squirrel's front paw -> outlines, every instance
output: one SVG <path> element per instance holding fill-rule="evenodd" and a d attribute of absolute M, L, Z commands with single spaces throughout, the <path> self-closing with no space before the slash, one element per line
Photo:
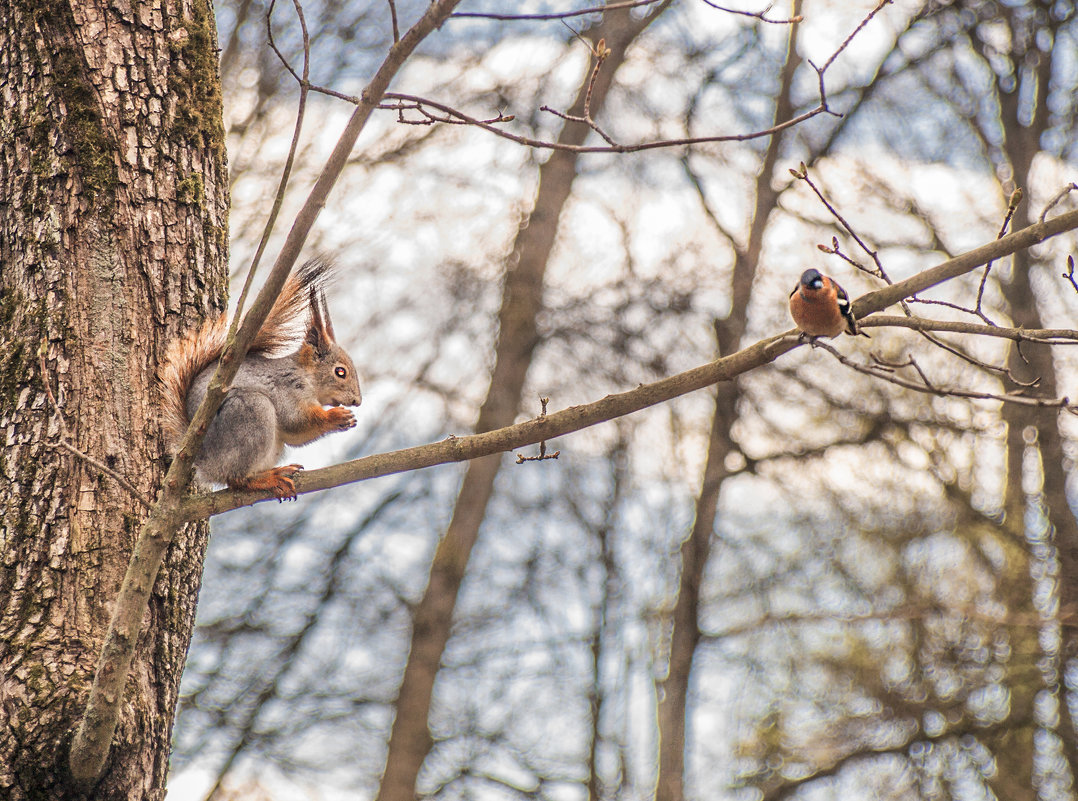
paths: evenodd
<path fill-rule="evenodd" d="M 336 406 L 326 410 L 326 417 L 331 425 L 341 430 L 346 430 L 356 426 L 356 420 L 354 414 L 349 408 L 341 406 Z"/>

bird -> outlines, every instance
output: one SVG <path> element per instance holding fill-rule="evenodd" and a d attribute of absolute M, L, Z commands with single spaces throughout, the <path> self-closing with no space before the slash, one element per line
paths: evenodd
<path fill-rule="evenodd" d="M 790 294 L 789 308 L 792 318 L 802 334 L 812 338 L 821 336 L 834 337 L 845 331 L 851 335 L 865 334 L 859 331 L 847 293 L 836 281 L 814 269 L 808 269 L 802 274 L 798 284 Z"/>

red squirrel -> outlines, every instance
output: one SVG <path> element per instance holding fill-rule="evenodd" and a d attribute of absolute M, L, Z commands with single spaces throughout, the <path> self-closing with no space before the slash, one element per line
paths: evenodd
<path fill-rule="evenodd" d="M 336 343 L 323 289 L 333 266 L 317 259 L 306 263 L 290 276 L 254 340 L 208 429 L 195 463 L 195 480 L 201 484 L 222 483 L 232 488 L 249 490 L 268 489 L 281 501 L 297 498 L 293 478 L 303 466 L 296 464 L 277 466 L 286 445 L 304 445 L 332 432 L 350 429 L 357 423 L 349 406 L 360 406 L 361 393 L 355 366 L 346 352 Z M 224 348 L 227 332 L 227 317 L 223 315 L 169 345 L 161 378 L 164 393 L 163 424 L 171 451 L 178 447 L 192 416 L 201 403 Z M 302 344 L 294 352 L 276 358 L 268 355 L 294 342 L 294 321 L 307 309 L 310 315 Z"/>

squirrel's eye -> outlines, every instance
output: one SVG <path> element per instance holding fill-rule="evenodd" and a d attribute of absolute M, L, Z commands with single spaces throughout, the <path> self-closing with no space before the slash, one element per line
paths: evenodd
<path fill-rule="evenodd" d="M 347 376 L 347 370 L 342 366 L 337 366 L 334 371 L 336 376 L 343 379 Z"/>

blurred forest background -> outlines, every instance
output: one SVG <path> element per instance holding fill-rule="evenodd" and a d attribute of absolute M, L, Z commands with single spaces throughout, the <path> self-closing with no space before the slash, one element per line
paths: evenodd
<path fill-rule="evenodd" d="M 743 378 L 548 444 L 561 458 L 516 464 L 511 455 L 384 478 L 216 518 L 174 739 L 172 792 L 181 799 L 375 798 L 386 763 L 406 788 L 411 759 L 418 796 L 439 799 L 1073 799 L 1078 746 L 1070 712 L 1078 679 L 1062 645 L 1078 622 L 1062 586 L 1056 535 L 1076 532 L 1069 490 L 1078 420 L 1060 410 L 918 393 L 853 372 L 822 350 L 804 347 Z M 808 266 L 835 275 L 854 298 L 881 281 L 817 247 L 837 237 L 843 253 L 871 269 L 875 265 L 792 169 L 800 164 L 895 281 L 997 237 L 1015 187 L 1025 190 L 1010 227 L 1027 226 L 1078 172 L 1078 20 L 1071 0 L 898 2 L 883 6 L 826 71 L 830 109 L 772 137 L 616 155 L 530 149 L 466 125 L 403 125 L 391 109 L 372 120 L 307 249 L 333 256 L 344 268 L 329 305 L 365 381 L 357 431 L 296 455 L 308 467 L 534 418 L 544 396 L 553 411 L 675 373 L 790 327 L 786 296 Z M 604 144 L 595 133 L 541 109 L 580 110 L 599 38 L 608 49 L 590 112 L 618 142 L 762 131 L 818 106 L 820 67 L 876 6 L 874 2 L 815 0 L 767 10 L 769 22 L 716 7 L 761 12 L 761 3 L 673 0 L 555 20 L 454 17 L 414 57 L 392 89 L 438 100 L 480 118 L 516 115 L 504 129 L 554 142 Z M 266 3 L 234 0 L 217 5 L 232 185 L 232 266 L 248 265 L 286 156 L 299 91 L 266 42 Z M 834 341 L 845 355 L 915 361 L 936 385 L 1003 393 L 1036 376 L 1046 397 L 1072 392 L 1077 364 L 1068 349 L 874 327 L 872 337 Z M 314 83 L 356 93 L 392 43 L 394 12 L 404 28 L 424 0 L 305 0 Z M 984 288 L 983 316 L 1000 325 L 1073 328 L 1078 295 L 1061 274 L 1074 237 L 1062 237 L 995 265 Z M 345 102 L 314 94 L 284 219 L 296 209 L 351 108 Z M 392 725 L 407 662 L 433 652 L 438 673 L 406 679 L 411 723 L 432 733 L 417 753 Z M 432 558 L 452 530 L 464 580 L 447 604 L 430 581 Z M 272 15 L 276 45 L 298 64 L 302 52 L 295 8 L 279 2 Z M 471 0 L 457 11 L 540 14 L 586 3 Z M 974 306 L 981 270 L 926 294 L 925 299 Z M 453 621 L 444 653 L 417 642 L 432 618 Z M 948 305 L 912 304 L 918 315 L 981 322 Z"/>

